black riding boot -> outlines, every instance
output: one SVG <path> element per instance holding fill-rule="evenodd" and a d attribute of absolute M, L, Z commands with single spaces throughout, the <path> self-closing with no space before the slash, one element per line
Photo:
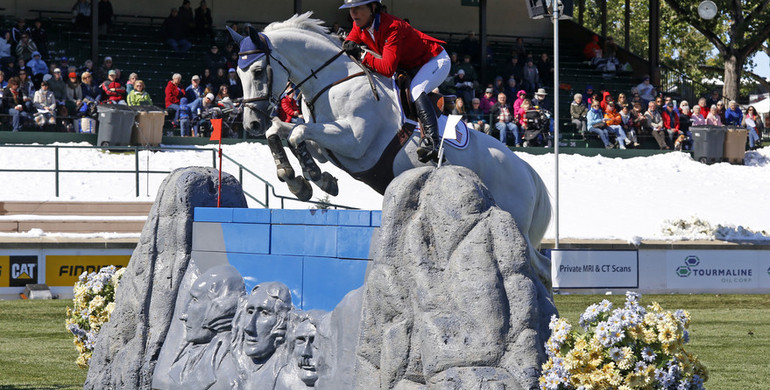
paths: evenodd
<path fill-rule="evenodd" d="M 437 162 L 440 141 L 436 114 L 432 103 L 424 91 L 414 102 L 424 135 L 417 150 L 418 160 L 423 163 L 433 160 Z"/>

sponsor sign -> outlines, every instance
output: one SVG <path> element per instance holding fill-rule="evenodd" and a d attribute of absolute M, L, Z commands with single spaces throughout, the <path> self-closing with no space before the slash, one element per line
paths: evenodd
<path fill-rule="evenodd" d="M 83 272 L 98 272 L 101 268 L 113 265 L 120 267 L 126 267 L 130 259 L 130 255 L 47 255 L 46 260 L 45 281 L 48 286 L 73 286 Z"/>
<path fill-rule="evenodd" d="M 625 251 L 603 250 L 551 250 L 552 278 L 554 288 L 594 288 L 598 289 L 607 288 L 638 288 L 638 255 L 636 250 Z"/>
<path fill-rule="evenodd" d="M 38 275 L 39 271 L 38 262 L 38 257 L 35 255 L 29 255 L 25 256 L 0 256 L 0 287 L 23 287 L 27 284 L 31 284 L 38 283 Z"/>
<path fill-rule="evenodd" d="M 714 289 L 737 289 L 769 287 L 767 274 L 768 260 L 762 261 L 760 251 L 742 250 L 695 250 L 691 251 L 683 250 L 675 250 L 666 252 L 666 265 L 667 287 L 671 289 L 701 289 L 705 288 Z"/>

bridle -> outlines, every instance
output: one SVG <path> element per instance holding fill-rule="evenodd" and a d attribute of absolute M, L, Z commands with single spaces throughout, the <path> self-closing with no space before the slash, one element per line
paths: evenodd
<path fill-rule="evenodd" d="M 273 73 L 270 61 L 271 58 L 281 66 L 286 71 L 290 78 L 292 74 L 289 70 L 279 59 L 272 55 L 272 51 L 265 35 L 260 33 L 258 35 L 262 49 L 256 49 L 238 52 L 238 56 L 245 56 L 255 54 L 264 54 L 266 59 L 266 66 L 268 91 L 266 96 L 247 98 L 242 99 L 243 105 L 263 115 L 267 118 L 271 117 L 279 102 L 273 95 Z M 380 100 L 369 69 L 365 67 L 355 58 L 349 57 L 362 68 L 362 71 L 345 77 L 327 85 L 312 97 L 306 99 L 305 103 L 310 110 L 312 118 L 315 118 L 314 109 L 314 104 L 319 97 L 333 87 L 353 78 L 366 75 L 376 100 Z M 315 70 L 311 69 L 311 73 L 293 88 L 301 91 L 300 87 L 312 78 L 318 79 L 317 74 L 322 70 L 331 64 L 344 53 L 344 50 L 340 50 Z M 270 103 L 266 111 L 250 103 L 267 101 Z M 283 95 L 289 88 L 288 83 L 278 96 Z"/>

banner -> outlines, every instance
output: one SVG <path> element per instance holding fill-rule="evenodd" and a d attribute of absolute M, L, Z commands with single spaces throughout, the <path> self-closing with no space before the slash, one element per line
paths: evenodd
<path fill-rule="evenodd" d="M 584 288 L 599 289 L 622 288 L 638 288 L 639 278 L 638 255 L 636 250 L 623 251 L 603 250 L 551 250 L 552 278 L 553 288 Z"/>
<path fill-rule="evenodd" d="M 45 283 L 50 286 L 73 286 L 83 272 L 98 272 L 101 268 L 114 265 L 120 268 L 127 266 L 130 259 L 130 255 L 48 255 L 46 258 Z"/>
<path fill-rule="evenodd" d="M 770 288 L 770 260 L 767 255 L 767 251 L 741 250 L 674 250 L 666 252 L 666 270 L 667 288 L 672 289 L 743 289 Z"/>
<path fill-rule="evenodd" d="M 34 255 L 27 255 L 23 256 L 0 256 L 0 287 L 23 287 L 27 284 L 33 284 L 38 283 L 38 275 L 39 271 L 38 262 L 38 257 Z"/>

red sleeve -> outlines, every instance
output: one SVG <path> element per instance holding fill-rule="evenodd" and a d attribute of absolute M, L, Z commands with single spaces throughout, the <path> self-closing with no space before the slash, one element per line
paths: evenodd
<path fill-rule="evenodd" d="M 349 34 L 347 35 L 346 40 L 352 41 L 360 44 L 363 43 L 363 42 L 360 36 L 362 30 L 358 28 L 358 27 L 354 25 Z"/>
<path fill-rule="evenodd" d="M 293 107 L 292 100 L 289 96 L 285 97 L 281 100 L 281 107 L 283 111 L 286 116 L 285 122 L 289 122 L 294 116 L 295 115 L 295 111 Z"/>
<path fill-rule="evenodd" d="M 171 88 L 173 84 L 168 83 L 165 89 L 165 104 L 167 109 L 172 103 L 172 97 L 174 92 L 172 88 Z"/>
<path fill-rule="evenodd" d="M 399 60 L 399 47 L 402 43 L 402 38 L 404 34 L 400 32 L 400 27 L 396 26 L 388 32 L 382 52 L 382 58 L 376 58 L 371 55 L 366 55 L 364 58 L 363 63 L 386 77 L 392 77 L 396 70 Z"/>

